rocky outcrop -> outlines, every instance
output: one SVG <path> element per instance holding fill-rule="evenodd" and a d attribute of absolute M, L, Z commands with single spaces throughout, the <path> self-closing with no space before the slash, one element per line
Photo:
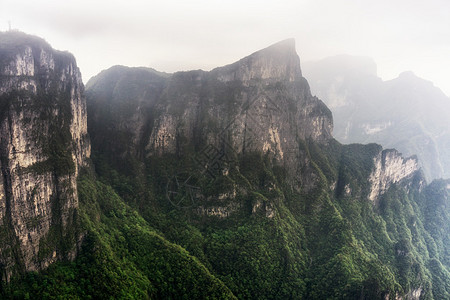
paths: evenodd
<path fill-rule="evenodd" d="M 370 176 L 369 180 L 371 184 L 370 192 L 368 197 L 372 202 L 377 203 L 378 197 L 384 193 L 392 184 L 399 182 L 404 179 L 409 178 L 417 171 L 419 170 L 418 162 L 416 157 L 404 158 L 395 150 L 391 149 L 387 149 L 380 152 L 374 159 L 374 168 Z"/>
<path fill-rule="evenodd" d="M 401 286 L 405 292 L 398 296 L 413 297 L 431 292 L 414 290 L 417 286 L 430 287 L 430 282 L 419 264 L 422 260 L 418 254 L 427 252 L 421 237 L 425 233 L 421 221 L 419 202 L 421 183 L 416 158 L 403 158 L 396 150 L 384 150 L 378 145 L 342 145 L 331 138 L 332 120 L 330 112 L 321 101 L 311 95 L 308 84 L 302 75 L 293 40 L 287 40 L 257 52 L 235 63 L 206 72 L 200 70 L 166 75 L 149 69 L 117 67 L 104 71 L 88 83 L 89 122 L 98 170 L 115 183 L 124 178 L 137 183 L 118 188 L 119 192 L 133 200 L 136 207 L 150 208 L 162 216 L 176 208 L 181 213 L 172 215 L 202 229 L 208 227 L 209 234 L 215 235 L 214 227 L 220 230 L 220 239 L 233 246 L 233 252 L 241 252 L 235 245 L 247 242 L 266 223 L 272 228 L 261 232 L 261 237 L 278 232 L 263 249 L 271 261 L 279 255 L 265 251 L 273 244 L 279 249 L 305 249 L 305 255 L 292 255 L 282 250 L 283 264 L 289 269 L 299 261 L 298 270 L 307 268 L 304 277 L 314 273 L 311 292 L 296 294 L 296 298 L 313 297 L 326 299 L 338 294 L 344 285 L 346 294 L 368 299 L 381 298 L 388 293 L 394 299 Z M 398 183 L 401 188 L 382 206 L 377 206 L 380 196 Z M 367 132 L 377 132 L 390 124 L 367 123 Z M 330 284 L 330 274 L 342 281 L 343 285 Z M 199 248 L 208 249 L 209 237 Z M 419 274 L 411 282 L 412 272 L 417 270 Z M 250 246 L 258 249 L 259 240 Z M 299 281 L 295 281 L 293 292 L 297 289 Z M 246 232 L 245 237 L 233 228 Z M 300 273 L 290 278 L 303 278 Z M 398 194 L 405 199 L 395 201 Z M 142 185 L 143 192 L 135 197 Z M 369 67 L 368 76 L 374 71 Z M 279 278 L 286 278 L 284 271 Z"/>
<path fill-rule="evenodd" d="M 221 218 L 227 218 L 232 214 L 240 209 L 240 207 L 234 203 L 231 203 L 225 206 L 207 206 L 209 207 L 200 206 L 196 209 L 196 213 L 200 215 L 215 216 Z"/>
<path fill-rule="evenodd" d="M 196 132 L 203 132 L 201 137 L 206 144 L 211 144 L 220 149 L 226 148 L 237 153 L 253 151 L 269 153 L 281 162 L 288 160 L 290 156 L 298 147 L 298 140 L 311 138 L 318 141 L 331 139 L 332 123 L 331 113 L 321 101 L 311 96 L 307 82 L 301 75 L 300 62 L 295 50 L 294 40 L 286 40 L 259 51 L 233 64 L 215 69 L 208 73 L 199 71 L 175 74 L 169 82 L 167 92 L 161 96 L 166 100 L 160 107 L 162 112 L 148 142 L 148 148 L 152 152 L 160 152 L 161 146 L 173 152 L 177 149 L 176 144 L 180 145 L 180 137 L 192 142 Z M 176 93 L 181 93 L 183 97 L 176 97 Z"/>
<path fill-rule="evenodd" d="M 420 288 L 410 290 L 406 295 L 402 296 L 401 296 L 397 294 L 395 296 L 395 300 L 417 300 L 421 299 L 423 288 L 419 287 Z M 386 300 L 390 299 L 390 295 L 388 294 L 386 294 L 385 298 Z"/>
<path fill-rule="evenodd" d="M 298 170 L 310 167 L 305 154 L 299 150 L 299 141 L 310 139 L 323 144 L 332 139 L 332 116 L 327 107 L 318 99 L 311 95 L 308 84 L 302 76 L 299 57 L 296 52 L 294 40 L 285 40 L 250 55 L 232 64 L 206 72 L 201 70 L 168 74 L 159 73 L 151 69 L 114 67 L 99 74 L 88 82 L 87 89 L 89 124 L 93 146 L 101 152 L 115 154 L 110 163 L 129 172 L 129 156 L 142 160 L 149 157 L 167 155 L 182 157 L 195 156 L 194 164 L 204 172 L 213 177 L 222 174 L 228 162 L 245 153 L 256 152 L 269 155 L 276 164 L 286 167 L 295 186 L 306 189 L 314 182 L 306 178 L 300 178 Z"/>
<path fill-rule="evenodd" d="M 7 278 L 15 272 L 38 270 L 44 268 L 54 261 L 64 258 L 73 258 L 76 252 L 76 246 L 81 236 L 75 229 L 78 200 L 76 180 L 79 167 L 86 164 L 86 160 L 90 155 L 90 144 L 87 133 L 86 106 L 81 75 L 74 58 L 71 54 L 54 50 L 43 40 L 16 32 L 7 32 L 0 35 L 0 166 L 1 170 L 0 191 L 0 258 L 1 273 Z"/>
<path fill-rule="evenodd" d="M 143 157 L 144 153 L 144 147 L 148 137 L 143 139 L 149 132 L 148 123 L 155 118 L 153 108 L 160 96 L 170 75 L 147 68 L 131 68 L 120 66 L 114 66 L 102 72 L 90 80 L 86 87 L 87 98 L 92 100 L 87 103 L 89 112 L 88 117 L 88 124 L 92 143 L 96 145 L 101 152 L 114 154 L 115 159 L 129 155 Z M 110 134 L 114 133 L 113 139 Z"/>
<path fill-rule="evenodd" d="M 255 53 L 236 62 L 227 66 L 214 69 L 212 72 L 219 80 L 224 82 L 237 81 L 243 82 L 245 85 L 249 85 L 256 80 L 268 80 L 288 82 L 293 82 L 301 80 L 302 76 L 299 58 L 295 50 L 295 39 L 287 39 Z"/>

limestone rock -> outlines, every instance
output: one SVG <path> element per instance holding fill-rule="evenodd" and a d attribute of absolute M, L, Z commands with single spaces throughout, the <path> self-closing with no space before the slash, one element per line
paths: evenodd
<path fill-rule="evenodd" d="M 0 166 L 1 170 L 0 191 L 0 261 L 2 275 L 7 277 L 16 272 L 38 270 L 61 258 L 73 258 L 76 252 L 76 246 L 82 236 L 74 230 L 78 200 L 76 180 L 79 167 L 85 165 L 90 155 L 90 144 L 87 133 L 86 106 L 81 75 L 74 58 L 71 54 L 54 50 L 43 40 L 17 32 L 0 33 Z"/>
<path fill-rule="evenodd" d="M 392 184 L 399 182 L 404 179 L 409 178 L 419 169 L 417 158 L 413 157 L 407 158 L 403 158 L 399 152 L 393 149 L 387 149 L 380 152 L 374 159 L 374 169 L 371 174 L 369 180 L 371 184 L 369 198 L 372 202 L 377 203 L 378 197 L 384 193 Z"/>
<path fill-rule="evenodd" d="M 300 67 L 300 61 L 295 49 L 295 39 L 287 39 L 255 53 L 236 62 L 227 66 L 214 69 L 211 73 L 215 74 L 219 80 L 224 82 L 235 81 L 239 81 L 243 82 L 247 85 L 251 84 L 251 80 L 268 80 L 294 82 L 302 79 L 302 75 Z"/>
<path fill-rule="evenodd" d="M 296 185 L 305 187 L 306 181 L 298 177 L 299 168 L 308 168 L 306 157 L 299 149 L 299 141 L 309 139 L 326 144 L 332 137 L 332 117 L 328 108 L 317 98 L 312 96 L 307 82 L 302 76 L 299 58 L 295 50 L 295 41 L 286 40 L 254 53 L 232 64 L 207 72 L 199 70 L 172 74 L 162 74 L 150 69 L 136 68 L 114 67 L 99 74 L 87 84 L 88 105 L 90 113 L 89 126 L 96 135 L 92 137 L 92 141 L 101 152 L 104 147 L 107 154 L 117 150 L 117 157 L 125 158 L 129 154 L 134 155 L 130 149 L 135 149 L 143 157 L 168 154 L 183 156 L 192 148 L 201 157 L 208 156 L 201 166 L 207 168 L 218 166 L 217 159 L 253 152 L 267 153 L 278 164 L 288 168 Z M 131 82 L 135 88 L 126 88 L 134 97 L 123 94 L 111 94 L 110 90 L 117 92 L 127 78 L 134 78 Z M 107 120 L 114 120 L 109 128 L 99 128 Z M 219 174 L 223 172 L 222 168 L 210 171 Z M 123 107 L 127 107 L 126 113 L 119 114 Z M 128 148 L 122 145 L 133 145 Z"/>

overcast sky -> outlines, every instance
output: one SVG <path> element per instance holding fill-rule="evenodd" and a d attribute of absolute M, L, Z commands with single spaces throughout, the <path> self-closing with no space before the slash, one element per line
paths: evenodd
<path fill-rule="evenodd" d="M 339 54 L 362 55 L 372 57 L 378 65 L 378 74 L 385 80 L 395 78 L 403 71 L 411 70 L 418 76 L 432 81 L 450 96 L 450 0 L 279 0 L 275 1 L 253 0 L 207 0 L 187 1 L 163 0 L 159 1 L 121 0 L 0 0 L 0 30 L 6 31 L 10 20 L 12 28 L 43 37 L 56 49 L 70 51 L 75 55 L 85 82 L 92 76 L 113 65 L 145 66 L 168 72 L 193 69 L 208 69 L 230 63 L 278 41 L 292 37 L 296 39 L 297 51 L 302 61 L 319 59 Z"/>

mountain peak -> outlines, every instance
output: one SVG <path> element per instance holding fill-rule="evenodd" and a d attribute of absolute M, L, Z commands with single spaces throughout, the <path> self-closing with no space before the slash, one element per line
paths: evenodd
<path fill-rule="evenodd" d="M 295 39 L 286 39 L 254 53 L 232 64 L 212 70 L 217 73 L 219 79 L 223 81 L 230 81 L 237 80 L 245 82 L 255 79 L 259 79 L 273 81 L 298 81 L 302 76 L 300 65 L 300 61 L 295 49 Z"/>
<path fill-rule="evenodd" d="M 259 54 L 260 55 L 272 55 L 277 54 L 292 55 L 297 55 L 295 45 L 295 40 L 294 38 L 290 38 L 278 42 L 258 51 L 250 55 L 250 56 Z"/>
<path fill-rule="evenodd" d="M 431 89 L 435 90 L 435 86 L 434 86 L 433 82 L 430 81 L 422 78 L 418 76 L 412 71 L 405 71 L 401 73 L 400 73 L 398 77 L 390 81 L 391 82 L 399 82 L 402 86 L 406 85 L 410 86 L 414 86 L 416 88 L 421 87 L 421 89 L 427 89 L 425 90 Z"/>

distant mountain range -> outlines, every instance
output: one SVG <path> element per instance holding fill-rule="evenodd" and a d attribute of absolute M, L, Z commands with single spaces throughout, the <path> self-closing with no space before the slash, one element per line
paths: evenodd
<path fill-rule="evenodd" d="M 310 84 L 312 93 L 318 96 L 332 110 L 334 119 L 334 137 L 342 143 L 367 143 L 374 142 L 388 148 L 395 148 L 407 156 L 416 155 L 427 179 L 450 178 L 450 98 L 430 82 L 417 76 L 411 72 L 404 72 L 395 79 L 384 82 L 377 74 L 377 67 L 374 61 L 370 58 L 345 55 L 340 55 L 313 62 L 306 62 L 302 64 L 303 74 Z"/>

